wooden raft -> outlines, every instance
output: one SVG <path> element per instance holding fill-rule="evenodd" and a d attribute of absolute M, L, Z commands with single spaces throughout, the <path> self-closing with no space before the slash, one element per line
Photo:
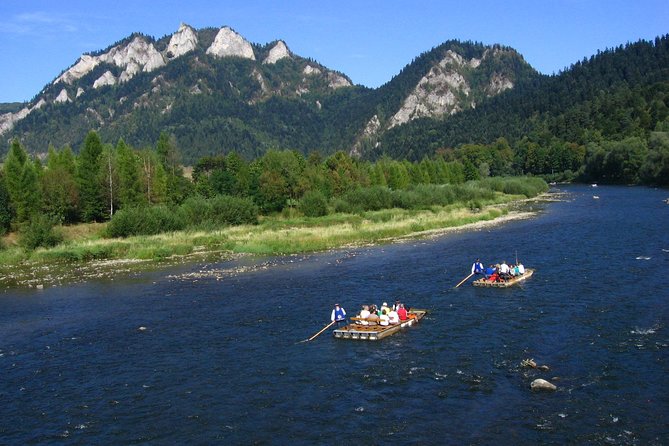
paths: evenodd
<path fill-rule="evenodd" d="M 398 332 L 402 329 L 413 325 L 423 318 L 427 311 L 415 309 L 408 312 L 416 317 L 402 321 L 398 324 L 385 326 L 377 325 L 362 325 L 353 323 L 341 328 L 335 329 L 333 333 L 335 338 L 341 339 L 364 340 L 375 341 L 392 335 Z"/>
<path fill-rule="evenodd" d="M 505 281 L 499 282 L 492 282 L 485 279 L 484 278 L 476 280 L 471 283 L 475 286 L 484 287 L 492 287 L 503 288 L 512 286 L 521 282 L 525 280 L 533 275 L 534 271 L 533 269 L 526 269 L 525 273 L 519 276 L 515 276 L 512 278 Z"/>

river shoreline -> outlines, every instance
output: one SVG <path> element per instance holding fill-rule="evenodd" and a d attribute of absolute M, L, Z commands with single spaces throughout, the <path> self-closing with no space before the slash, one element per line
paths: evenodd
<path fill-rule="evenodd" d="M 545 193 L 536 197 L 493 204 L 475 212 L 468 212 L 467 218 L 479 219 L 474 221 L 434 228 L 412 230 L 422 225 L 414 223 L 396 230 L 401 232 L 386 236 L 371 236 L 367 239 L 363 238 L 350 243 L 339 243 L 319 249 L 300 249 L 302 245 L 295 242 L 291 252 L 249 252 L 235 251 L 238 247 L 230 249 L 195 245 L 197 237 L 192 236 L 193 244 L 189 252 L 182 254 L 172 254 L 160 259 L 125 258 L 111 259 L 98 259 L 70 262 L 28 262 L 18 265 L 3 266 L 0 270 L 0 288 L 5 292 L 18 288 L 38 289 L 75 283 L 81 283 L 93 280 L 110 280 L 150 271 L 157 271 L 179 265 L 230 261 L 252 256 L 268 256 L 275 257 L 307 254 L 401 242 L 414 239 L 439 237 L 452 232 L 485 230 L 515 220 L 531 218 L 536 215 L 536 211 L 514 210 L 508 209 L 533 202 L 548 201 L 555 199 L 554 194 Z M 274 231 L 264 231 L 262 236 L 293 238 L 304 237 L 305 231 L 324 232 L 323 228 L 312 227 L 295 229 L 303 232 L 290 232 L 291 228 Z M 213 277 L 242 274 L 246 267 L 238 267 Z M 350 227 L 345 229 L 352 233 L 363 232 L 370 229 Z M 248 228 L 242 228 L 230 230 L 245 232 Z M 260 237 L 249 232 L 248 238 Z M 449 210 L 450 215 L 461 211 Z M 266 263 L 262 263 L 263 268 L 270 267 Z M 212 277 L 210 273 L 202 276 Z M 226 238 L 226 234 L 219 237 Z M 400 217 L 399 222 L 404 223 Z"/>

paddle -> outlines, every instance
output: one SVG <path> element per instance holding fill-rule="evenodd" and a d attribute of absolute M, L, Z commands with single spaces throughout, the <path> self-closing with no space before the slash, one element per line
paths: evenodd
<path fill-rule="evenodd" d="M 327 325 L 317 333 L 311 337 L 299 342 L 306 342 L 310 341 L 314 339 L 321 334 L 327 329 L 332 326 L 335 322 L 336 321 L 333 321 Z"/>
<path fill-rule="evenodd" d="M 459 283 L 455 286 L 455 288 L 459 287 L 459 286 L 472 276 L 475 274 L 473 273 L 470 274 L 466 277 Z"/>

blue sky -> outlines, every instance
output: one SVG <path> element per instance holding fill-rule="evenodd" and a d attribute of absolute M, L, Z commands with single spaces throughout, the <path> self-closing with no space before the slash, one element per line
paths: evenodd
<path fill-rule="evenodd" d="M 669 0 L 538 0 L 529 1 L 373 0 L 339 0 L 335 1 L 301 0 L 288 1 L 254 0 L 207 1 L 201 0 L 175 1 L 115 0 L 109 3 L 90 0 L 0 0 L 0 102 L 28 101 L 85 52 L 101 50 L 135 31 L 158 38 L 173 33 L 182 21 L 196 28 L 230 26 L 251 42 L 262 44 L 281 38 L 295 54 L 314 59 L 328 67 L 345 73 L 357 84 L 376 87 L 388 81 L 415 57 L 449 39 L 472 40 L 490 44 L 499 43 L 517 49 L 535 69 L 547 74 L 556 73 L 577 61 L 608 48 L 669 33 Z"/>

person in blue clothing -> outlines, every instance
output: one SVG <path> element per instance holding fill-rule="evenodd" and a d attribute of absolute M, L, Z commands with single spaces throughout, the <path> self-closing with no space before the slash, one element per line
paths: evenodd
<path fill-rule="evenodd" d="M 490 266 L 487 268 L 486 268 L 484 272 L 485 276 L 486 279 L 490 278 L 496 271 L 496 269 L 491 263 Z"/>
<path fill-rule="evenodd" d="M 346 318 L 346 312 L 343 307 L 342 307 L 337 303 L 334 307 L 331 314 L 331 321 L 336 323 L 336 326 L 339 327 L 343 324 L 345 324 Z"/>
<path fill-rule="evenodd" d="M 485 274 L 485 270 L 483 264 L 479 261 L 481 260 L 477 258 L 475 262 L 473 264 L 471 269 L 471 273 L 474 274 L 479 275 L 483 275 Z"/>

